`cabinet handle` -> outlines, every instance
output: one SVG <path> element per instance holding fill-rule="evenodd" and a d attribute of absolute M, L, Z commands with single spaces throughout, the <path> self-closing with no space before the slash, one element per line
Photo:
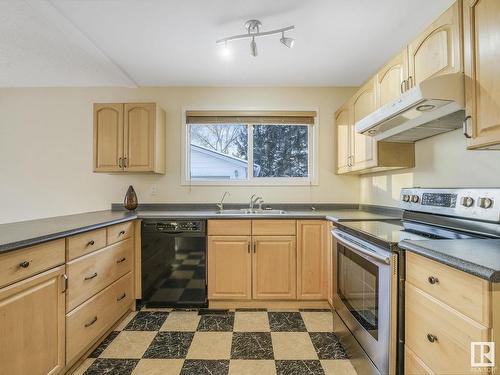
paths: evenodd
<path fill-rule="evenodd" d="M 125 231 L 123 230 L 119 232 L 118 236 L 121 236 L 125 234 Z"/>
<path fill-rule="evenodd" d="M 124 257 L 116 261 L 117 264 L 119 264 L 125 261 L 126 259 L 126 257 Z"/>
<path fill-rule="evenodd" d="M 92 240 L 88 242 L 87 246 L 92 246 L 96 243 L 94 242 L 96 241 Z"/>
<path fill-rule="evenodd" d="M 434 335 L 429 333 L 428 335 L 427 333 L 427 338 L 429 342 L 433 343 L 437 341 L 438 341 L 438 340 L 437 336 Z"/>
<path fill-rule="evenodd" d="M 96 272 L 91 276 L 85 277 L 84 280 L 90 280 L 98 276 L 97 272 Z"/>
<path fill-rule="evenodd" d="M 463 121 L 463 133 L 465 137 L 465 138 L 469 139 L 472 137 L 468 134 L 468 130 L 467 121 L 472 118 L 471 117 L 469 114 L 468 117 L 467 115 Z"/>
<path fill-rule="evenodd" d="M 251 251 L 250 246 L 251 248 L 251 244 L 249 241 L 248 244 L 247 252 L 250 253 Z"/>
<path fill-rule="evenodd" d="M 120 157 L 118 160 L 118 164 L 119 168 L 123 168 L 122 158 Z"/>
<path fill-rule="evenodd" d="M 439 282 L 439 279 L 433 276 L 429 276 L 428 279 L 428 281 L 429 283 L 434 285 L 435 284 Z"/>
<path fill-rule="evenodd" d="M 256 244 L 254 241 L 253 246 L 253 252 L 256 253 Z"/>
<path fill-rule="evenodd" d="M 408 89 L 412 88 L 414 86 L 413 77 L 411 76 L 409 76 L 407 81 L 408 85 Z"/>
<path fill-rule="evenodd" d="M 405 89 L 407 81 L 405 80 L 403 80 L 400 85 L 400 90 L 401 94 L 405 92 L 406 91 Z"/>
<path fill-rule="evenodd" d="M 96 315 L 91 322 L 85 324 L 84 326 L 87 328 L 93 325 L 98 319 Z"/>
<path fill-rule="evenodd" d="M 65 293 L 67 289 L 68 285 L 68 276 L 65 274 L 64 273 L 61 277 L 62 283 L 62 292 L 60 293 Z"/>
<path fill-rule="evenodd" d="M 127 168 L 128 166 L 128 158 L 126 157 L 123 159 L 124 163 L 124 167 Z"/>
<path fill-rule="evenodd" d="M 126 293 L 122 293 L 124 294 L 122 296 L 117 298 L 117 302 L 121 301 L 122 300 L 126 297 Z"/>
<path fill-rule="evenodd" d="M 19 266 L 19 267 L 24 268 L 28 268 L 30 265 L 30 261 L 24 261 L 20 263 Z"/>

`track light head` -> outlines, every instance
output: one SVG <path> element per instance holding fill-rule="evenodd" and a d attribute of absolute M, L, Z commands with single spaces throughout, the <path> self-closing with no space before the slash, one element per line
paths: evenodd
<path fill-rule="evenodd" d="M 257 47 L 255 40 L 254 36 L 250 44 L 250 48 L 251 54 L 253 57 L 257 57 L 258 54 Z"/>
<path fill-rule="evenodd" d="M 280 42 L 285 46 L 289 48 L 292 48 L 294 46 L 295 40 L 295 39 L 287 37 L 284 36 L 284 32 L 283 31 L 282 36 L 280 39 Z"/>

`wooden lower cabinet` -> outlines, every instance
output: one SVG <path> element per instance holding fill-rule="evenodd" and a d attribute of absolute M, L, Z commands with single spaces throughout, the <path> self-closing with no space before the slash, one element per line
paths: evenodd
<path fill-rule="evenodd" d="M 328 223 L 324 220 L 299 220 L 297 223 L 297 299 L 326 299 L 328 290 L 327 271 L 328 264 L 327 259 L 328 229 Z"/>
<path fill-rule="evenodd" d="M 412 352 L 409 348 L 405 346 L 405 372 L 404 370 L 405 375 L 433 375 L 432 371 L 428 368 L 422 360 L 416 356 L 416 354 Z"/>
<path fill-rule="evenodd" d="M 296 241 L 295 236 L 253 236 L 253 283 L 252 294 L 254 299 L 259 299 L 268 300 L 275 299 L 284 300 L 297 298 L 296 289 Z"/>
<path fill-rule="evenodd" d="M 11 375 L 42 375 L 59 373 L 65 367 L 65 304 L 64 281 L 64 266 L 61 266 L 8 286 L 0 290 L 0 374 Z"/>
<path fill-rule="evenodd" d="M 246 300 L 251 299 L 252 262 L 251 245 L 251 236 L 208 236 L 208 299 L 235 299 Z"/>

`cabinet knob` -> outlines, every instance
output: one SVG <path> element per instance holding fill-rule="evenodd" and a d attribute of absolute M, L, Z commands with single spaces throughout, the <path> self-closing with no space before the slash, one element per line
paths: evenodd
<path fill-rule="evenodd" d="M 93 240 L 92 240 L 88 242 L 87 246 L 91 246 L 95 245 L 95 241 Z"/>
<path fill-rule="evenodd" d="M 126 293 L 123 293 L 123 295 L 117 298 L 117 302 L 121 301 L 122 300 L 126 297 Z"/>
<path fill-rule="evenodd" d="M 438 341 L 438 340 L 437 336 L 434 335 L 429 333 L 428 335 L 427 333 L 427 338 L 429 342 L 433 343 L 437 341 Z"/>
<path fill-rule="evenodd" d="M 123 230 L 119 232 L 118 236 L 121 236 L 125 234 L 125 231 Z"/>
<path fill-rule="evenodd" d="M 119 264 L 125 261 L 126 259 L 126 257 L 124 257 L 116 261 L 117 264 Z"/>
<path fill-rule="evenodd" d="M 434 285 L 435 284 L 439 282 L 438 278 L 437 278 L 433 276 L 429 276 L 428 279 L 428 281 L 429 283 Z"/>
<path fill-rule="evenodd" d="M 28 268 L 30 265 L 30 261 L 24 261 L 22 262 L 18 265 L 22 268 Z"/>

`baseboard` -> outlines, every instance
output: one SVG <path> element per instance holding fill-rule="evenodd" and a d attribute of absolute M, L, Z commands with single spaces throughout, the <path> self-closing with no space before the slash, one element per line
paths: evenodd
<path fill-rule="evenodd" d="M 209 308 L 218 309 L 254 308 L 279 309 L 304 309 L 308 308 L 315 309 L 330 309 L 330 306 L 327 300 L 301 301 L 261 300 L 251 300 L 253 301 L 244 300 L 240 301 L 236 300 L 219 300 L 213 301 L 209 301 Z"/>

